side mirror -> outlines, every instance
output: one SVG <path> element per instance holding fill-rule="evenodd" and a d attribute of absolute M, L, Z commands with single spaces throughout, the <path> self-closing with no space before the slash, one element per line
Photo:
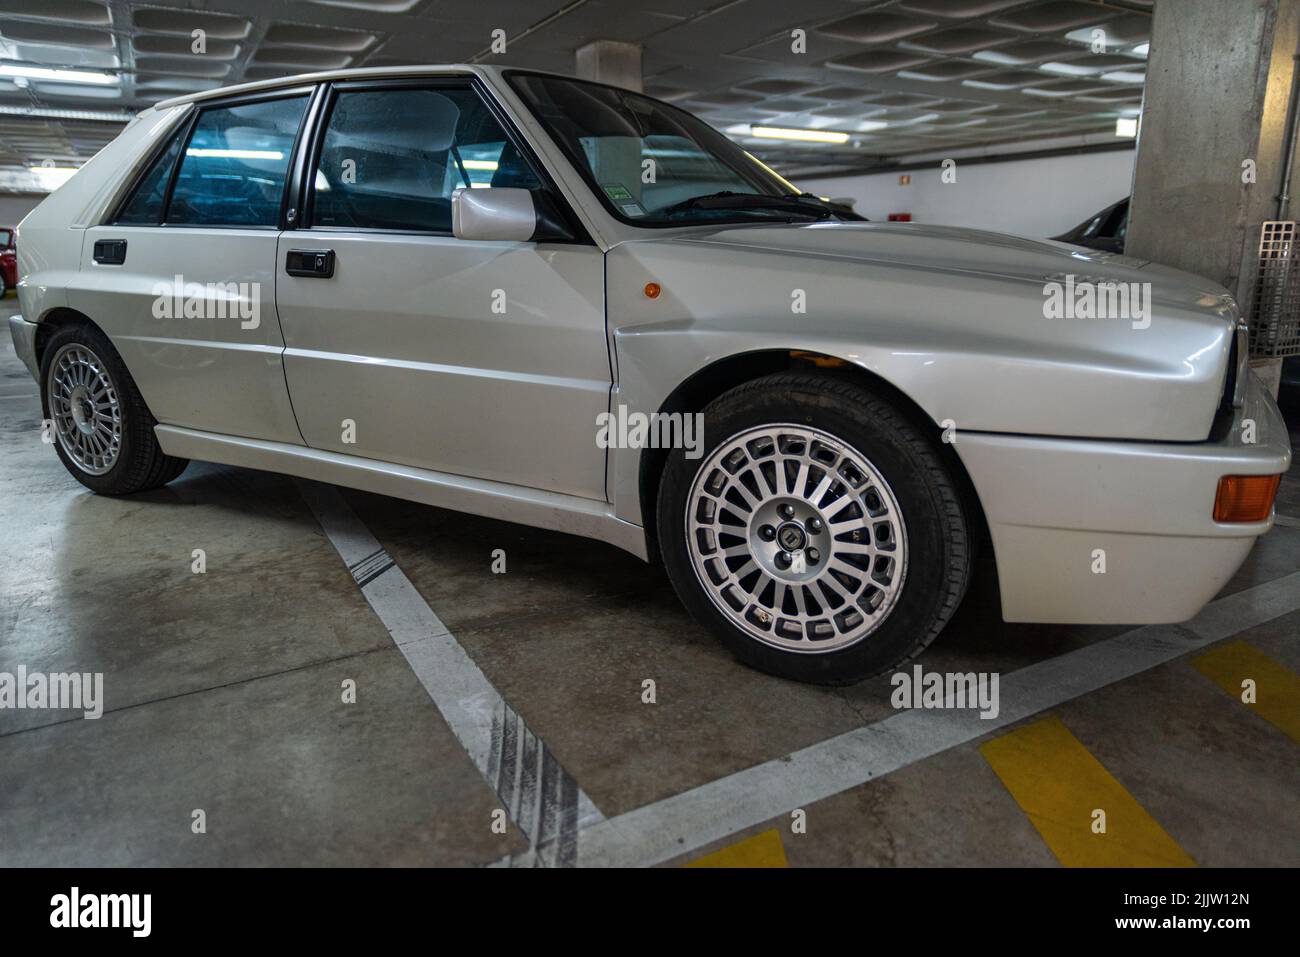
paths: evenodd
<path fill-rule="evenodd" d="M 488 241 L 525 241 L 533 239 L 538 230 L 538 214 L 532 193 L 528 189 L 503 187 L 474 189 L 461 187 L 453 192 L 451 204 L 453 234 L 457 239 Z"/>

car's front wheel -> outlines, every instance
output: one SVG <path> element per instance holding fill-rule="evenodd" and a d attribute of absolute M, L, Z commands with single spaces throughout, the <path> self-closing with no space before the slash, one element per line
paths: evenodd
<path fill-rule="evenodd" d="M 885 670 L 919 653 L 936 637 L 960 603 L 970 572 L 969 531 L 957 487 L 932 441 L 892 404 L 851 382 L 823 376 L 791 373 L 769 376 L 730 390 L 706 408 L 704 453 L 692 461 L 681 448 L 670 453 L 657 502 L 657 529 L 664 562 L 678 595 L 696 618 L 710 627 L 739 659 L 764 671 L 797 680 L 834 684 L 850 683 Z"/>
<path fill-rule="evenodd" d="M 57 330 L 43 349 L 41 366 L 42 408 L 59 458 L 75 479 L 96 492 L 115 495 L 128 494 L 159 486 L 180 475 L 189 461 L 167 456 L 159 446 L 153 430 L 156 422 L 115 348 L 99 330 L 87 324 L 73 324 Z"/>

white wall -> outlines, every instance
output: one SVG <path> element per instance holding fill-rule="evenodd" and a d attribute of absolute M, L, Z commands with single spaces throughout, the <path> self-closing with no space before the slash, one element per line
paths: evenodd
<path fill-rule="evenodd" d="M 1038 238 L 1060 234 L 1100 210 L 1130 194 L 1135 150 L 1123 150 L 1076 155 L 964 165 L 958 158 L 955 183 L 943 183 L 939 159 L 931 169 L 911 170 L 911 186 L 900 186 L 898 172 L 843 178 L 807 180 L 796 185 L 820 196 L 856 198 L 856 211 L 874 221 L 885 221 L 890 213 L 911 213 L 914 222 L 980 228 Z"/>
<path fill-rule="evenodd" d="M 15 226 L 33 209 L 43 200 L 45 196 L 11 195 L 0 195 L 0 226 Z"/>

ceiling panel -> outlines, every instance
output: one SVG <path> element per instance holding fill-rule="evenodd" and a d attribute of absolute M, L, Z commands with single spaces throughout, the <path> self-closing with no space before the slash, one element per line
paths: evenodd
<path fill-rule="evenodd" d="M 206 0 L 154 0 L 0 0 L 0 90 L 0 166 L 83 161 L 114 135 L 126 117 L 160 98 L 224 85 L 321 69 L 427 62 L 498 62 L 569 73 L 576 47 L 599 37 L 642 44 L 647 91 L 701 112 L 758 155 L 790 172 L 834 166 L 860 166 L 922 149 L 1012 143 L 1051 132 L 1114 129 L 1115 119 L 1140 108 L 1151 6 L 1134 0 L 800 0 L 442 0 Z M 845 145 L 780 142 L 750 137 L 747 126 L 773 119 L 851 133 Z M 507 54 L 495 57 L 489 47 L 494 28 L 507 31 Z M 1098 35 L 1106 41 L 1103 53 L 1092 50 Z"/>

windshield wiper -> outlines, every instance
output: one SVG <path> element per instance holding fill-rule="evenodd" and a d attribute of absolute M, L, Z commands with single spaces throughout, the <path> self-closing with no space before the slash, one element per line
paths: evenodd
<path fill-rule="evenodd" d="M 819 219 L 834 215 L 834 210 L 819 199 L 808 194 L 789 194 L 778 196 L 737 192 L 725 190 L 718 192 L 692 197 L 663 209 L 660 213 L 668 215 L 691 209 L 714 210 L 739 209 L 769 209 L 801 213 Z M 809 203 L 806 197 L 810 197 L 815 203 Z"/>

